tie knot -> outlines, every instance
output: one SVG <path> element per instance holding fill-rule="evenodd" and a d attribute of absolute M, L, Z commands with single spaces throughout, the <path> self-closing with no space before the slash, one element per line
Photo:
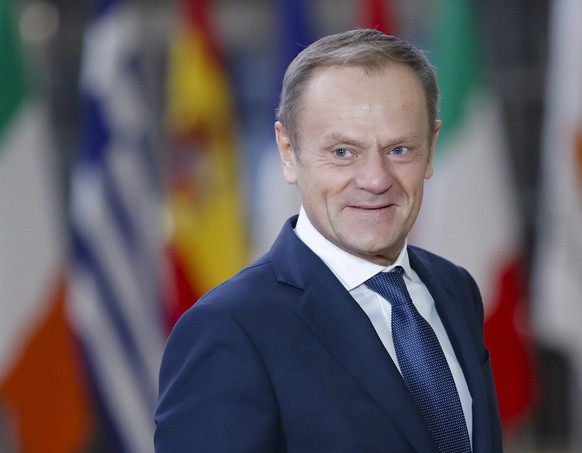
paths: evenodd
<path fill-rule="evenodd" d="M 398 266 L 389 272 L 380 272 L 365 282 L 366 286 L 382 296 L 394 306 L 411 302 L 411 299 L 406 288 L 403 276 L 404 270 L 401 266 Z"/>
<path fill-rule="evenodd" d="M 401 276 L 404 274 L 404 270 L 402 266 L 397 266 L 391 270 L 388 274 L 392 274 L 394 275 Z"/>

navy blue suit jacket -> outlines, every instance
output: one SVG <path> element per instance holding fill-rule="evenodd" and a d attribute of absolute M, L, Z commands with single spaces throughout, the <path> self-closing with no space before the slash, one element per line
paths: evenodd
<path fill-rule="evenodd" d="M 328 268 L 293 232 L 294 218 L 289 220 L 268 254 L 204 296 L 179 321 L 170 335 L 161 364 L 159 401 L 156 413 L 155 445 L 157 453 L 202 452 L 359 452 L 437 452 L 436 447 L 395 365 L 379 339 L 368 317 Z M 464 373 L 473 401 L 473 447 L 475 453 L 502 452 L 500 423 L 489 355 L 483 340 L 483 306 L 476 284 L 466 271 L 435 255 L 414 247 L 408 247 L 411 265 L 430 291 Z"/>

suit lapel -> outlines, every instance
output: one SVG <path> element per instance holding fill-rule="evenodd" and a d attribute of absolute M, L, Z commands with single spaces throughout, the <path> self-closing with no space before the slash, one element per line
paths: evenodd
<path fill-rule="evenodd" d="M 426 261 L 422 260 L 416 252 L 409 248 L 409 253 L 411 265 L 428 289 L 434 300 L 437 310 L 449 337 L 457 358 L 462 368 L 472 399 L 473 439 L 473 449 L 474 453 L 490 451 L 491 446 L 488 434 L 490 432 L 487 399 L 479 359 L 479 355 L 475 348 L 473 337 L 481 332 L 471 332 L 463 315 L 460 308 L 462 304 L 471 304 L 471 300 L 461 300 L 455 290 L 455 286 L 448 276 L 434 272 Z"/>
<path fill-rule="evenodd" d="M 382 344 L 366 314 L 323 262 L 295 236 L 293 231 L 294 219 L 290 220 L 271 250 L 271 258 L 278 280 L 304 290 L 304 294 L 293 307 L 314 334 L 363 388 L 401 431 L 417 451 L 436 451 L 436 446 L 398 370 Z"/>
<path fill-rule="evenodd" d="M 367 316 L 355 301 L 337 280 L 326 268 L 311 284 L 296 307 L 298 313 L 318 338 L 391 419 L 399 428 L 417 450 L 426 451 L 434 447 L 433 441 L 404 383 L 398 370 L 382 344 Z"/>

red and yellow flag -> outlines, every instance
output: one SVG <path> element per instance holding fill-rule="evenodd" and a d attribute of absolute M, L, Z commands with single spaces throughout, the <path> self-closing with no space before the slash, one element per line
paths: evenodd
<path fill-rule="evenodd" d="M 170 58 L 168 128 L 171 141 L 168 157 L 169 165 L 167 206 L 168 214 L 170 259 L 174 277 L 174 300 L 170 317 L 172 322 L 204 293 L 238 271 L 246 262 L 246 232 L 241 212 L 242 192 L 239 181 L 235 140 L 235 119 L 229 85 L 220 53 L 209 24 L 209 3 L 205 0 L 184 0 L 182 6 L 177 34 L 172 44 Z"/>

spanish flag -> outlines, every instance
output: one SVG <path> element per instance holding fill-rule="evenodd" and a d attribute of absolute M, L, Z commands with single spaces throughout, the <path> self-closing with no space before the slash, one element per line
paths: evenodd
<path fill-rule="evenodd" d="M 170 142 L 167 158 L 168 167 L 167 182 L 167 217 L 169 254 L 173 279 L 170 315 L 170 325 L 204 293 L 235 273 L 246 264 L 246 229 L 242 214 L 243 191 L 239 181 L 235 139 L 235 119 L 229 85 L 220 52 L 211 30 L 209 19 L 210 2 L 203 0 L 184 0 L 181 5 L 177 32 L 171 47 L 168 86 L 169 101 L 167 123 Z"/>

